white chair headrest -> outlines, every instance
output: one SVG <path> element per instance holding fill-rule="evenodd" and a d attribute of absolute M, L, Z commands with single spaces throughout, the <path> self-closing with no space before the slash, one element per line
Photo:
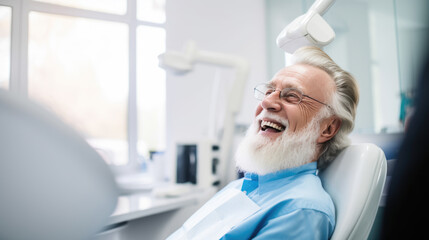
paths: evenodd
<path fill-rule="evenodd" d="M 369 234 L 377 212 L 386 176 L 386 159 L 382 150 L 374 144 L 366 143 L 360 144 L 352 145 L 343 150 L 327 168 L 321 171 L 320 175 L 325 189 L 331 196 L 334 202 L 336 209 L 336 227 L 331 239 L 335 240 L 354 239 L 366 239 Z"/>

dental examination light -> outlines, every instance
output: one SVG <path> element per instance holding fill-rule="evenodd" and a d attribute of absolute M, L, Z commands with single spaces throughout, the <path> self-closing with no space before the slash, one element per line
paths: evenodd
<path fill-rule="evenodd" d="M 276 42 L 278 47 L 279 47 L 289 54 L 293 54 L 298 48 L 305 46 L 316 46 L 320 48 L 329 44 L 335 37 L 335 32 L 328 23 L 324 20 L 322 16 L 332 5 L 335 0 L 316 0 L 307 12 L 297 18 L 284 28 L 282 32 L 278 36 Z"/>
<path fill-rule="evenodd" d="M 203 156 L 197 157 L 198 165 L 197 164 L 196 183 L 201 186 L 210 186 L 218 180 L 221 185 L 225 185 L 228 181 L 233 180 L 235 176 L 233 176 L 235 168 L 231 166 L 230 153 L 233 142 L 235 125 L 235 119 L 237 114 L 241 108 L 243 99 L 244 89 L 249 72 L 249 64 L 247 60 L 241 57 L 233 55 L 215 52 L 200 50 L 196 48 L 195 43 L 191 41 L 187 45 L 183 52 L 168 51 L 159 56 L 160 66 L 167 70 L 171 70 L 176 74 L 184 74 L 192 70 L 196 63 L 203 63 L 218 66 L 235 68 L 235 79 L 232 88 L 228 94 L 225 109 L 223 133 L 220 142 L 220 158 L 213 151 L 217 150 L 214 145 L 207 147 L 202 147 L 205 153 L 209 152 L 208 157 Z M 216 166 L 216 162 L 219 162 L 219 168 L 213 174 L 212 166 Z"/>

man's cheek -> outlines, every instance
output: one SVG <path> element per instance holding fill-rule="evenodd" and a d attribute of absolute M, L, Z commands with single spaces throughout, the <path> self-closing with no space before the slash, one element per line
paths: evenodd
<path fill-rule="evenodd" d="M 263 109 L 260 103 L 256 108 L 255 114 L 255 118 L 256 117 L 261 113 Z"/>

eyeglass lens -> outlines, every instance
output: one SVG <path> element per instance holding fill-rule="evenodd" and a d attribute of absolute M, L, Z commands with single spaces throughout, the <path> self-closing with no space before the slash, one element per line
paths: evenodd
<path fill-rule="evenodd" d="M 288 102 L 294 104 L 298 104 L 301 102 L 302 98 L 302 94 L 299 90 L 292 88 L 286 88 L 280 91 L 280 98 L 283 99 Z M 275 92 L 278 91 L 271 87 L 266 85 L 257 85 L 254 90 L 255 98 L 262 101 L 263 100 L 270 95 Z"/>

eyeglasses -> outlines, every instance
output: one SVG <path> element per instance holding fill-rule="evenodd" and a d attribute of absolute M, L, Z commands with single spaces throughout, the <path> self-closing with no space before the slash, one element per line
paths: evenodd
<path fill-rule="evenodd" d="M 259 100 L 261 101 L 272 94 L 277 91 L 280 91 L 280 98 L 291 104 L 300 104 L 303 98 L 306 97 L 326 106 L 330 108 L 331 108 L 329 105 L 322 102 L 316 99 L 304 94 L 301 90 L 294 88 L 286 88 L 282 90 L 277 90 L 272 86 L 268 84 L 264 83 L 260 84 L 258 84 L 254 89 L 254 97 Z"/>

